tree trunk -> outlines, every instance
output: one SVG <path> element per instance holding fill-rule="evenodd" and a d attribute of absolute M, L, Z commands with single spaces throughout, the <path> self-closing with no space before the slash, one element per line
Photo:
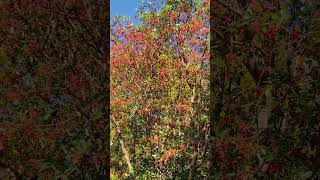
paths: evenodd
<path fill-rule="evenodd" d="M 132 166 L 131 163 L 130 159 L 129 154 L 124 145 L 124 143 L 120 138 L 120 142 L 121 148 L 124 154 L 126 162 L 128 166 L 130 175 L 132 176 L 134 175 L 134 171 Z"/>

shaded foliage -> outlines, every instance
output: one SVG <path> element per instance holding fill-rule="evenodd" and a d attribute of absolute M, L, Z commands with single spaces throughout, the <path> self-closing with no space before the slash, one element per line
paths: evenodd
<path fill-rule="evenodd" d="M 213 154 L 211 167 L 212 177 L 219 178 L 228 176 L 249 179 L 255 178 L 290 179 L 305 179 L 319 177 L 319 144 L 311 139 L 319 139 L 319 76 L 319 55 L 315 51 L 319 46 L 319 5 L 317 1 L 261 1 L 257 0 L 251 1 L 222 1 L 216 0 L 211 5 L 211 27 L 212 31 L 211 48 L 211 84 L 211 102 L 215 102 L 212 106 L 211 122 L 213 143 L 212 150 Z M 218 87 L 213 85 L 218 83 Z"/>
<path fill-rule="evenodd" d="M 106 176 L 108 157 L 106 149 L 107 145 L 106 128 L 107 119 L 103 116 L 105 112 L 106 90 L 107 60 L 107 49 L 108 41 L 106 1 L 87 0 L 83 1 L 38 0 L 34 1 L 28 0 L 19 1 L 3 0 L 0 4 L 1 88 L 0 146 L 1 160 L 1 179 L 22 178 L 37 178 L 41 179 L 56 178 L 94 178 Z"/>

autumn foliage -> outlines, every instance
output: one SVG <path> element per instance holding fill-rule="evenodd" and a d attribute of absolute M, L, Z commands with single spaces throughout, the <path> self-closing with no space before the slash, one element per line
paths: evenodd
<path fill-rule="evenodd" d="M 111 26 L 111 84 L 111 149 L 112 159 L 111 164 L 113 172 L 112 176 L 121 179 L 134 174 L 138 178 L 174 177 L 178 176 L 187 177 L 189 172 L 191 154 L 198 148 L 201 143 L 205 143 L 206 139 L 205 135 L 208 130 L 208 120 L 207 116 L 208 106 L 208 93 L 207 86 L 209 49 L 208 45 L 209 21 L 209 1 L 198 2 L 188 1 L 151 1 L 140 6 L 138 13 L 139 23 L 133 25 L 128 18 L 114 17 Z M 128 151 L 129 158 L 125 160 L 124 148 Z M 133 172 L 129 175 L 129 163 L 133 166 Z"/>
<path fill-rule="evenodd" d="M 303 1 L 261 1 L 257 0 L 247 1 L 220 0 L 208 1 L 154 1 L 142 3 L 138 10 L 139 23 L 132 25 L 129 19 L 116 16 L 111 25 L 111 141 L 111 175 L 113 179 L 123 179 L 131 177 L 139 179 L 306 179 L 317 179 L 319 175 L 319 69 L 319 3 L 313 0 Z M 209 4 L 210 6 L 210 46 L 209 43 Z M 207 65 L 210 58 L 210 69 Z"/>

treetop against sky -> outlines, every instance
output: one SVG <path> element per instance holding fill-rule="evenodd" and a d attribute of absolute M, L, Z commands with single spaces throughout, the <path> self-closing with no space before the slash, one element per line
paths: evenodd
<path fill-rule="evenodd" d="M 132 17 L 133 22 L 135 22 L 134 18 L 133 18 L 136 14 L 136 9 L 138 6 L 141 0 L 111 0 L 110 3 L 110 14 L 111 18 L 115 17 L 116 16 L 125 16 Z"/>

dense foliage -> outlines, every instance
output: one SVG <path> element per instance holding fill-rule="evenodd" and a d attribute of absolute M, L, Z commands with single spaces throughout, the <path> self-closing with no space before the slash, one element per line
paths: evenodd
<path fill-rule="evenodd" d="M 164 1 L 154 0 L 142 4 L 138 10 L 139 24 L 132 25 L 128 19 L 116 17 L 111 25 L 112 46 L 111 51 L 111 165 L 111 175 L 113 179 L 125 179 L 129 177 L 141 179 L 316 179 L 320 176 L 319 131 L 319 75 L 320 19 L 319 2 L 311 0 L 306 1 L 294 0 L 281 1 L 275 0 L 271 1 L 213 0 L 210 5 L 210 47 L 208 41 L 209 1 L 178 1 L 172 0 Z M 207 64 L 209 47 L 210 49 L 210 75 Z M 211 88 L 207 88 L 209 79 Z"/>
<path fill-rule="evenodd" d="M 106 83 L 107 49 L 108 41 L 106 1 L 96 0 L 85 0 L 81 1 L 71 0 L 0 0 L 0 54 L 1 68 L 0 153 L 0 179 L 46 179 L 85 178 L 94 179 L 99 176 L 107 176 L 106 167 L 108 160 L 106 132 L 106 119 L 102 116 L 105 105 Z"/>
<path fill-rule="evenodd" d="M 151 0 L 141 4 L 137 10 L 138 23 L 133 25 L 127 17 L 116 17 L 112 20 L 110 30 L 111 42 L 108 41 L 106 2 L 101 0 L 15 0 L 1 0 L 0 5 L 0 67 L 1 71 L 0 128 L 0 179 L 96 179 L 108 176 L 108 126 L 106 114 L 107 68 L 107 47 L 110 43 L 110 104 L 111 108 L 110 123 L 111 179 L 319 179 L 320 165 L 319 105 L 320 11 L 320 2 L 315 0 L 212 0 Z"/>
<path fill-rule="evenodd" d="M 212 177 L 219 178 L 228 176 L 246 179 L 258 179 L 262 178 L 277 179 L 316 179 L 320 177 L 319 118 L 319 72 L 320 14 L 318 1 L 301 1 L 297 0 L 289 1 L 261 1 L 257 0 L 249 1 L 224 1 L 216 0 L 211 5 L 211 26 L 212 30 L 211 49 L 211 105 L 211 136 L 213 141 L 210 173 L 211 171 Z"/>
<path fill-rule="evenodd" d="M 179 177 L 184 180 L 188 177 L 193 155 L 205 143 L 208 129 L 208 102 L 209 98 L 208 83 L 208 62 L 209 53 L 208 49 L 209 17 L 209 1 L 198 2 L 188 1 L 151 1 L 146 3 L 142 3 L 138 10 L 139 24 L 132 25 L 129 19 L 116 17 L 111 24 L 111 67 L 111 156 L 112 178 L 123 179 L 129 176 L 134 176 L 138 179 L 152 179 L 158 177 Z M 203 158 L 199 154 L 199 159 Z"/>

